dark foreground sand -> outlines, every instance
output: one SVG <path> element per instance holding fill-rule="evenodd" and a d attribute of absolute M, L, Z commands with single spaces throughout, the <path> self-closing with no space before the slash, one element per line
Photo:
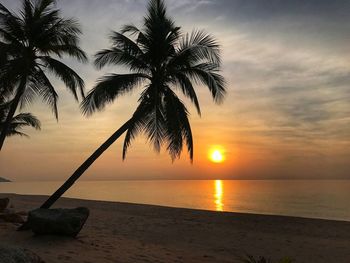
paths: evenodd
<path fill-rule="evenodd" d="M 171 262 L 240 262 L 239 258 L 247 253 L 257 256 L 262 255 L 276 259 L 286 256 L 294 258 L 296 263 L 350 263 L 350 222 L 331 221 L 274 216 L 214 212 L 161 207 L 156 206 L 68 199 L 64 198 L 59 201 L 57 207 L 70 207 L 85 206 L 90 208 L 91 214 L 84 228 L 76 239 L 50 236 L 35 236 L 30 232 L 15 232 L 16 227 L 11 224 L 0 223 L 0 243 L 19 245 L 32 250 L 41 256 L 47 263 L 70 262 L 96 263 L 113 262 L 133 263 L 138 262 L 166 263 Z M 29 210 L 37 207 L 46 198 L 41 196 L 29 196 L 0 194 L 0 197 L 8 196 L 17 210 Z"/>

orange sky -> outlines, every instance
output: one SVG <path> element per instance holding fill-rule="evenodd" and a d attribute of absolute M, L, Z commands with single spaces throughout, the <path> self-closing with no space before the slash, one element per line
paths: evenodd
<path fill-rule="evenodd" d="M 121 144 L 123 138 L 113 145 L 88 171 L 81 179 L 88 180 L 125 179 L 236 179 L 293 178 L 350 178 L 348 171 L 350 152 L 350 90 L 348 84 L 350 80 L 350 51 L 345 38 L 350 36 L 350 30 L 345 31 L 344 25 L 331 16 L 338 17 L 338 7 L 320 5 L 318 12 L 311 19 L 308 12 L 315 12 L 298 1 L 288 1 L 287 7 L 275 3 L 275 13 L 271 13 L 256 0 L 245 4 L 240 1 L 202 1 L 187 0 L 180 3 L 174 0 L 169 2 L 169 11 L 177 22 L 188 32 L 193 28 L 202 28 L 216 36 L 222 45 L 223 55 L 223 73 L 228 83 L 228 94 L 222 106 L 212 103 L 209 92 L 202 87 L 197 87 L 203 118 L 198 117 L 190 105 L 195 151 L 193 166 L 185 153 L 182 159 L 174 162 L 164 153 L 156 154 L 148 144 L 144 137 L 137 138 L 130 149 L 126 161 L 121 161 Z M 53 81 L 60 95 L 58 124 L 49 109 L 38 100 L 28 109 L 42 121 L 42 132 L 27 130 L 30 139 L 14 137 L 7 140 L 0 156 L 0 176 L 19 181 L 34 180 L 62 180 L 68 177 L 98 146 L 130 117 L 137 103 L 138 93 L 121 97 L 104 111 L 87 118 L 83 117 L 77 105 L 59 81 Z M 87 2 L 62 0 L 58 2 L 65 15 L 78 17 L 83 27 L 82 47 L 91 55 L 100 49 L 108 47 L 107 36 L 109 29 L 118 30 L 122 24 L 133 22 L 139 25 L 145 10 L 145 1 L 106 1 L 102 7 L 97 0 Z M 91 65 L 80 65 L 67 60 L 86 81 L 87 90 L 91 89 L 96 79 L 107 72 L 122 72 L 123 68 L 110 68 L 99 72 Z M 208 160 L 208 151 L 214 145 L 220 145 L 225 149 L 226 159 L 223 164 L 215 164 Z M 15 9 L 18 4 L 14 1 L 6 0 L 4 5 Z"/>

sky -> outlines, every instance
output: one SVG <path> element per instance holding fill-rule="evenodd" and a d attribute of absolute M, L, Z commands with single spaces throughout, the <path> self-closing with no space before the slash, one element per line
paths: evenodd
<path fill-rule="evenodd" d="M 190 102 L 186 101 L 191 113 L 190 119 L 194 137 L 194 161 L 192 165 L 186 152 L 175 162 L 163 151 L 159 154 L 155 153 L 145 138 L 141 136 L 134 141 L 124 162 L 121 157 L 123 137 L 102 155 L 81 179 L 92 180 L 207 179 L 349 179 L 350 151 L 350 15 L 350 2 L 337 0 L 268 0 L 166 0 L 168 12 L 185 33 L 196 29 L 202 29 L 216 37 L 221 46 L 223 59 L 223 74 L 227 82 L 227 96 L 222 104 L 218 105 L 213 102 L 207 89 L 201 86 L 196 86 L 203 116 L 198 117 Z M 0 155 L 0 176 L 19 181 L 44 180 L 64 180 L 106 139 L 130 117 L 137 104 L 139 90 L 119 98 L 112 105 L 88 118 L 81 114 L 79 107 L 62 83 L 50 76 L 59 94 L 59 121 L 57 122 L 49 108 L 39 100 L 24 110 L 34 113 L 42 122 L 42 131 L 26 130 L 31 139 L 15 137 L 8 139 Z M 91 61 L 95 52 L 110 46 L 107 37 L 111 30 L 118 30 L 125 24 L 141 25 L 146 11 L 147 0 L 60 0 L 57 5 L 65 17 L 74 17 L 80 21 L 83 31 L 81 46 L 89 55 Z M 106 73 L 126 72 L 124 67 L 112 67 L 98 71 L 91 63 L 84 65 L 65 58 L 65 61 L 85 79 L 87 91 L 91 89 L 97 79 Z M 220 147 L 224 152 L 226 161 L 217 165 L 208 159 L 208 150 Z M 13 10 L 18 10 L 20 0 L 1 0 L 4 5 Z"/>

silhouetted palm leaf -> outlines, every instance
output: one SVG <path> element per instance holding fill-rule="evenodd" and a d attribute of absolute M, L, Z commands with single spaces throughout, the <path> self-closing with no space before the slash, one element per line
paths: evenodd
<path fill-rule="evenodd" d="M 115 98 L 125 93 L 130 91 L 145 80 L 150 77 L 146 75 L 141 73 L 134 73 L 132 74 L 113 74 L 107 75 L 98 80 L 98 84 L 91 90 L 81 105 L 83 112 L 88 115 L 92 114 L 94 111 L 103 109 L 106 104 L 113 102 Z"/>
<path fill-rule="evenodd" d="M 29 113 L 20 113 L 12 118 L 10 125 L 10 127 L 7 132 L 6 136 L 15 136 L 13 135 L 28 136 L 24 133 L 20 130 L 25 127 L 32 127 L 38 130 L 40 130 L 40 125 L 41 127 L 40 121 L 33 115 Z M 0 95 L 0 128 L 1 128 L 5 121 L 7 116 L 8 111 L 11 105 L 11 101 L 7 100 L 6 100 L 4 96 Z"/>

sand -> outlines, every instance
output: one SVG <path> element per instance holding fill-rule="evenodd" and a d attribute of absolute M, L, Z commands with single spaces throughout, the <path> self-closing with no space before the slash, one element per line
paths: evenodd
<path fill-rule="evenodd" d="M 275 260 L 285 256 L 293 258 L 296 263 L 334 263 L 350 263 L 350 222 L 334 221 L 263 215 L 217 212 L 123 203 L 95 201 L 62 198 L 55 207 L 70 207 L 85 206 L 89 208 L 91 213 L 86 225 L 76 239 L 53 236 L 34 236 L 30 231 L 22 232 L 15 232 L 16 226 L 8 223 L 0 223 L 0 243 L 18 245 L 29 249 L 40 255 L 47 263 L 78 262 L 88 263 L 121 262 L 125 263 L 146 262 L 158 263 L 163 262 L 221 262 L 240 262 L 240 258 L 246 254 L 251 254 L 255 256 L 265 256 Z M 17 210 L 29 210 L 38 207 L 46 197 L 41 196 L 28 196 L 9 194 L 0 194 L 0 197 L 8 196 Z"/>

